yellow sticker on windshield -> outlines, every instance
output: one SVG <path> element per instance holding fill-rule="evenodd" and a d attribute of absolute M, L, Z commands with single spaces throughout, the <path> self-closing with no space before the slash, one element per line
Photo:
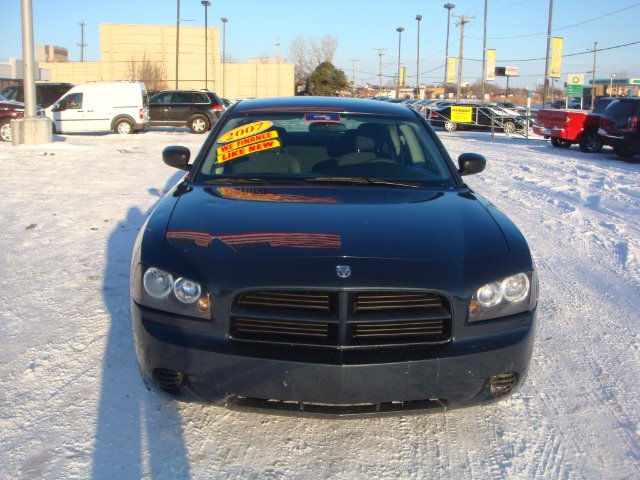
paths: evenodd
<path fill-rule="evenodd" d="M 270 131 L 266 132 L 255 135 L 223 145 L 217 149 L 217 154 L 218 156 L 222 155 L 227 152 L 252 144 L 276 138 L 278 138 L 278 133 L 275 129 Z"/>
<path fill-rule="evenodd" d="M 235 128 L 226 133 L 217 140 L 218 143 L 226 143 L 244 138 L 253 135 L 257 134 L 266 130 L 271 127 L 273 123 L 269 121 L 258 121 Z"/>
<path fill-rule="evenodd" d="M 270 140 L 246 146 L 233 150 L 228 151 L 218 155 L 217 158 L 218 163 L 222 163 L 231 160 L 247 155 L 258 152 L 275 148 L 280 147 L 280 142 L 276 139 L 272 139 L 274 140 Z"/>

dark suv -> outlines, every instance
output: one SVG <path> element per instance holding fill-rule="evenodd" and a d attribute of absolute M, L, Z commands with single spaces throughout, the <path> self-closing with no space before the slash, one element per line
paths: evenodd
<path fill-rule="evenodd" d="M 10 100 L 0 95 L 0 140 L 8 142 L 12 141 L 11 120 L 23 118 L 25 110 L 24 104 L 16 101 Z M 38 106 L 37 111 L 37 117 L 44 117 L 44 110 Z"/>
<path fill-rule="evenodd" d="M 73 87 L 73 84 L 69 83 L 36 83 L 36 103 L 44 108 L 48 107 L 54 103 Z M 16 85 L 4 88 L 0 93 L 5 98 L 19 102 L 24 102 L 24 89 L 22 85 Z"/>
<path fill-rule="evenodd" d="M 165 90 L 154 95 L 149 101 L 150 126 L 175 126 L 179 127 L 186 126 L 194 133 L 206 133 L 217 120 L 224 110 L 223 101 L 213 92 L 206 90 Z"/>
<path fill-rule="evenodd" d="M 640 123 L 638 120 L 640 116 L 640 98 L 628 97 L 621 97 L 614 100 L 610 103 L 604 111 L 601 118 L 599 134 L 603 137 L 603 144 L 612 146 L 617 156 L 629 159 L 640 152 Z"/>

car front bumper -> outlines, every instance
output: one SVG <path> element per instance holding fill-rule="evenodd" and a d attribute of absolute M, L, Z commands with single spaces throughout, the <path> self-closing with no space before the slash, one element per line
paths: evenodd
<path fill-rule="evenodd" d="M 319 363 L 313 357 L 284 359 L 265 356 L 245 345 L 239 345 L 226 337 L 192 329 L 184 321 L 171 324 L 173 315 L 150 310 L 132 303 L 133 326 L 138 360 L 146 384 L 156 386 L 157 371 L 179 374 L 180 384 L 171 392 L 188 398 L 231 406 L 237 405 L 266 407 L 304 412 L 320 411 L 341 414 L 432 409 L 447 409 L 486 403 L 517 389 L 525 378 L 533 348 L 535 310 L 500 321 L 513 327 L 458 340 L 454 337 L 449 344 L 431 350 L 427 348 L 417 357 L 407 357 L 379 363 L 370 361 L 341 362 L 339 353 L 332 361 Z M 497 394 L 492 384 L 492 376 L 512 375 L 513 383 L 507 392 Z M 326 411 L 319 407 L 330 407 Z"/>

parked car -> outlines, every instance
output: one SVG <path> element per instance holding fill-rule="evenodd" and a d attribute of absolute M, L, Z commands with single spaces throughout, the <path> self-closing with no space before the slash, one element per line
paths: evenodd
<path fill-rule="evenodd" d="M 97 82 L 78 85 L 69 90 L 61 99 L 45 110 L 47 115 L 53 121 L 55 133 L 69 133 L 111 131 L 122 134 L 130 134 L 148 127 L 148 98 L 144 83 L 132 81 L 119 81 L 117 82 Z"/>
<path fill-rule="evenodd" d="M 602 114 L 599 133 L 604 143 L 613 147 L 615 154 L 621 158 L 630 159 L 640 152 L 640 98 L 636 97 L 620 97 L 613 100 L 606 108 Z"/>
<path fill-rule="evenodd" d="M 518 105 L 515 104 L 511 102 L 502 101 L 504 102 L 496 102 L 495 105 L 501 108 L 514 111 L 521 115 L 522 115 L 526 114 L 527 110 L 526 106 Z"/>
<path fill-rule="evenodd" d="M 397 410 L 444 409 L 491 402 L 514 392 L 524 381 L 532 351 L 538 287 L 535 266 L 525 239 L 508 217 L 466 185 L 462 177 L 484 170 L 486 159 L 474 153 L 460 154 L 456 167 L 427 121 L 413 110 L 400 105 L 349 98 L 293 97 L 241 101 L 215 125 L 192 163 L 189 149 L 178 146 L 164 148 L 164 163 L 187 172 L 184 178 L 164 197 L 142 227 L 134 247 L 131 266 L 132 322 L 138 362 L 146 384 L 180 396 L 233 405 L 288 409 L 310 413 L 379 413 Z"/>
<path fill-rule="evenodd" d="M 0 95 L 0 141 L 10 142 L 12 139 L 11 120 L 23 118 L 25 110 L 25 107 L 23 103 L 8 99 Z M 37 116 L 42 117 L 44 116 L 44 110 L 38 106 L 37 111 Z"/>
<path fill-rule="evenodd" d="M 444 127 L 448 131 L 453 131 L 457 129 L 471 128 L 484 129 L 494 128 L 499 131 L 507 133 L 513 133 L 517 131 L 522 131 L 528 128 L 529 120 L 524 116 L 513 112 L 509 112 L 494 105 L 463 103 L 460 103 L 431 110 L 429 118 L 431 125 Z"/>
<path fill-rule="evenodd" d="M 46 83 L 36 83 L 36 103 L 45 109 L 54 103 L 73 87 L 73 84 L 69 83 L 62 83 L 48 82 Z M 15 85 L 4 88 L 0 93 L 4 97 L 10 100 L 14 100 L 20 102 L 24 102 L 24 89 L 23 85 Z"/>
<path fill-rule="evenodd" d="M 553 147 L 568 148 L 573 144 L 578 144 L 582 152 L 589 153 L 596 153 L 601 151 L 603 145 L 602 138 L 598 134 L 601 114 L 613 99 L 609 97 L 604 97 L 597 100 L 592 113 L 579 110 L 553 109 L 545 109 L 537 111 L 536 121 L 533 127 L 534 133 L 549 138 Z"/>
<path fill-rule="evenodd" d="M 225 108 L 224 101 L 213 92 L 206 90 L 165 90 L 152 97 L 149 102 L 150 122 L 151 126 L 159 126 L 188 127 L 194 133 L 205 133 L 215 124 Z"/>

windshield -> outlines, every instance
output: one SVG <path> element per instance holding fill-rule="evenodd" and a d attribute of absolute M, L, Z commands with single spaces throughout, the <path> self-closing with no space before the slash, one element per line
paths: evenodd
<path fill-rule="evenodd" d="M 456 184 L 448 164 L 426 128 L 416 120 L 411 119 L 363 114 L 291 112 L 252 112 L 228 120 L 216 140 L 211 146 L 195 180 L 205 182 L 235 178 L 269 178 L 288 181 L 326 181 L 347 182 L 350 178 L 354 183 L 407 182 L 422 186 L 453 188 Z"/>
<path fill-rule="evenodd" d="M 8 101 L 8 99 L 2 95 L 0 95 L 0 101 Z"/>

